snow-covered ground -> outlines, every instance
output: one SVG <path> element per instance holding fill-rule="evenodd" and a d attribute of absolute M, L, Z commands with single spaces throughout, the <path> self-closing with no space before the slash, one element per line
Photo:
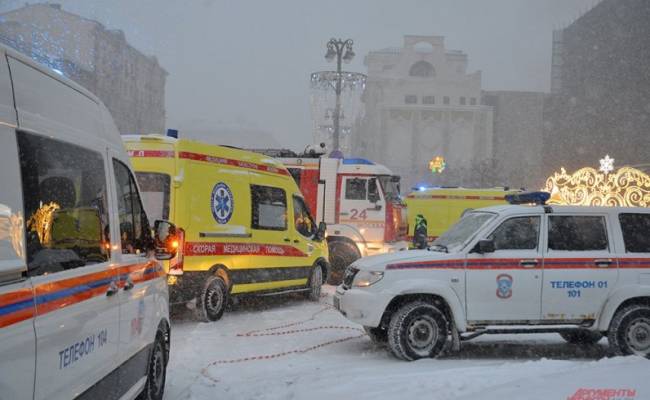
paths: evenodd
<path fill-rule="evenodd" d="M 260 298 L 243 301 L 216 323 L 200 323 L 182 315 L 177 316 L 173 325 L 171 358 L 167 373 L 166 400 L 185 399 L 396 399 L 568 399 L 580 389 L 627 389 L 636 391 L 635 400 L 650 399 L 650 360 L 635 357 L 609 358 L 606 339 L 591 349 L 568 345 L 557 334 L 484 336 L 462 344 L 461 353 L 439 359 L 410 362 L 400 361 L 391 356 L 385 348 L 376 346 L 355 326 L 330 307 L 333 287 L 324 287 L 326 294 L 319 305 L 293 296 Z"/>

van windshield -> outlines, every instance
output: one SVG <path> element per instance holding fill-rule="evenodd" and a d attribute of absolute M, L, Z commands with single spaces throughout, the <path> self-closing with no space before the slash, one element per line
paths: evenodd
<path fill-rule="evenodd" d="M 160 220 L 169 220 L 170 196 L 170 176 L 162 173 L 136 172 L 138 183 L 140 187 L 143 204 L 151 221 Z"/>
<path fill-rule="evenodd" d="M 455 252 L 460 250 L 482 227 L 497 215 L 493 213 L 481 212 L 472 212 L 467 214 L 447 231 L 433 242 L 430 250 L 436 251 Z"/>

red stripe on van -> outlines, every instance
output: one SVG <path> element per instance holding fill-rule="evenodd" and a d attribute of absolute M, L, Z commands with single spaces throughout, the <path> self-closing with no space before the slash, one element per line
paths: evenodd
<path fill-rule="evenodd" d="M 145 150 L 128 150 L 129 157 L 152 158 L 172 158 L 176 155 L 174 151 L 167 151 Z"/>
<path fill-rule="evenodd" d="M 203 242 L 187 242 L 185 246 L 185 256 L 202 256 L 225 255 L 269 256 L 290 257 L 307 257 L 308 255 L 300 250 L 292 246 L 285 245 L 246 243 L 225 243 Z"/>
<path fill-rule="evenodd" d="M 450 199 L 457 200 L 474 200 L 497 201 L 505 201 L 505 196 L 493 196 L 471 195 L 429 195 L 409 194 L 406 198 L 415 199 L 433 199 L 446 200 Z"/>
<path fill-rule="evenodd" d="M 277 168 L 272 166 L 260 164 L 244 161 L 211 156 L 209 155 L 190 152 L 179 152 L 179 158 L 205 162 L 236 167 L 271 173 L 287 176 L 289 176 L 289 172 L 283 168 Z"/>

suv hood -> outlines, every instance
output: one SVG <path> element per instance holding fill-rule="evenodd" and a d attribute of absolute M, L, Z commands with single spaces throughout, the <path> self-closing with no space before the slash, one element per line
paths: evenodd
<path fill-rule="evenodd" d="M 397 263 L 419 261 L 428 261 L 452 259 L 457 259 L 462 256 L 458 253 L 448 253 L 425 250 L 407 250 L 398 252 L 365 257 L 364 257 L 354 262 L 352 266 L 360 270 L 371 271 L 384 271 L 387 265 Z"/>

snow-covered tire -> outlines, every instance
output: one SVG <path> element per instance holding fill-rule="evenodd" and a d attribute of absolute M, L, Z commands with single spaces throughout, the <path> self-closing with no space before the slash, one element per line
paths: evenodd
<path fill-rule="evenodd" d="M 567 342 L 571 344 L 580 345 L 585 345 L 587 346 L 594 345 L 600 341 L 604 337 L 600 332 L 587 330 L 588 329 L 575 329 L 577 330 L 565 331 L 559 333 L 562 338 Z"/>
<path fill-rule="evenodd" d="M 308 300 L 319 302 L 320 299 L 321 289 L 323 281 L 323 271 L 320 265 L 316 265 L 313 269 L 310 277 L 309 284 L 309 291 L 305 293 Z"/>
<path fill-rule="evenodd" d="M 352 242 L 345 240 L 333 240 L 328 242 L 329 258 L 331 266 L 331 272 L 327 282 L 332 285 L 338 285 L 342 282 L 343 274 L 348 266 L 361 257 L 361 255 L 356 245 Z"/>
<path fill-rule="evenodd" d="M 608 334 L 608 338 L 610 345 L 617 355 L 637 355 L 650 358 L 650 306 L 646 305 L 636 304 L 625 307 L 617 312 L 611 322 Z"/>
<path fill-rule="evenodd" d="M 166 376 L 167 356 L 165 347 L 164 333 L 159 331 L 154 342 L 150 356 L 147 373 L 146 382 L 143 391 L 137 396 L 136 400 L 162 400 L 164 395 L 164 391 Z"/>
<path fill-rule="evenodd" d="M 388 335 L 387 330 L 379 327 L 374 328 L 370 327 L 364 326 L 364 330 L 373 343 L 380 344 L 386 344 L 388 340 Z"/>
<path fill-rule="evenodd" d="M 388 344 L 391 351 L 397 358 L 410 361 L 422 358 L 435 358 L 440 355 L 447 341 L 449 324 L 443 312 L 431 304 L 421 301 L 415 301 L 404 305 L 392 315 L 388 330 Z"/>
<path fill-rule="evenodd" d="M 206 281 L 197 299 L 197 302 L 195 310 L 197 318 L 204 322 L 210 322 L 219 320 L 223 314 L 227 304 L 228 296 L 227 286 L 221 277 L 217 276 L 211 276 Z"/>

